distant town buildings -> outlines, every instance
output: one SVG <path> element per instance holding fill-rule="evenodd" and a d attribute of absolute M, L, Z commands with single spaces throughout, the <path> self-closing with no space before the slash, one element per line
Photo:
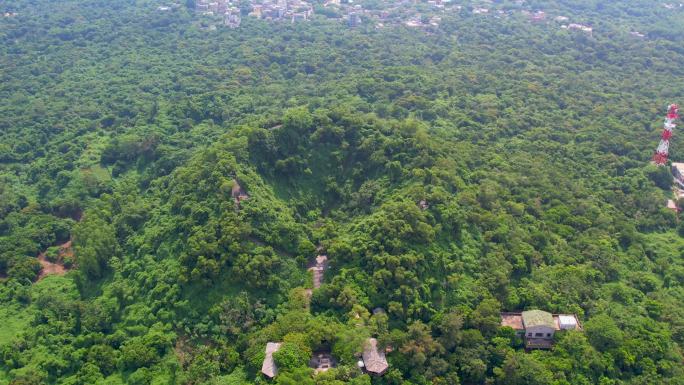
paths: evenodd
<path fill-rule="evenodd" d="M 180 8 L 182 4 L 178 3 L 169 3 L 171 4 L 162 5 L 158 6 L 157 9 L 158 12 L 165 12 Z"/>
<path fill-rule="evenodd" d="M 237 28 L 240 26 L 241 22 L 241 15 L 239 10 L 237 9 L 231 9 L 224 14 L 224 25 L 225 25 L 230 28 Z"/>
<path fill-rule="evenodd" d="M 368 9 L 350 0 L 326 0 L 321 6 L 330 9 L 332 15 L 339 14 L 338 19 L 346 22 L 347 26 L 351 28 L 359 27 L 367 23 L 376 28 L 380 28 L 386 25 L 405 25 L 411 27 L 428 29 L 438 27 L 442 19 L 439 13 L 461 11 L 462 5 L 451 5 L 451 1 L 439 0 L 416 1 L 412 0 L 401 0 L 389 2 L 381 9 Z M 232 28 L 238 28 L 241 24 L 241 18 L 247 16 L 271 22 L 281 21 L 294 23 L 303 22 L 311 19 L 315 13 L 312 0 L 196 0 L 195 9 L 198 14 L 207 17 L 223 16 L 223 25 Z M 428 15 L 421 15 L 414 6 L 419 3 L 428 4 L 431 10 Z M 160 6 L 157 11 L 162 12 L 168 10 L 166 6 Z"/>
<path fill-rule="evenodd" d="M 569 17 L 561 15 L 554 16 L 548 14 L 543 10 L 534 10 L 526 9 L 518 10 L 502 9 L 490 0 L 474 7 L 465 7 L 448 0 L 406 0 L 382 1 L 381 7 L 366 8 L 357 2 L 350 0 L 326 0 L 316 6 L 325 8 L 326 12 L 320 11 L 327 17 L 343 22 L 350 28 L 365 26 L 380 28 L 391 26 L 403 26 L 432 32 L 441 25 L 443 15 L 460 13 L 500 19 L 516 15 L 521 15 L 531 22 L 544 22 L 551 19 L 561 24 L 560 28 L 593 34 L 593 27 L 572 22 Z M 270 22 L 281 22 L 298 23 L 310 20 L 314 15 L 314 0 L 195 0 L 195 10 L 199 15 L 210 17 L 219 24 L 222 17 L 223 25 L 229 28 L 237 28 L 241 26 L 242 18 L 247 16 Z M 156 9 L 160 12 L 168 11 L 176 5 L 175 3 L 170 6 L 160 6 Z M 523 7 L 527 2 L 520 0 L 515 3 Z M 640 32 L 631 32 L 633 36 L 644 37 Z M 215 29 L 215 23 L 209 26 L 204 28 Z"/>
<path fill-rule="evenodd" d="M 360 25 L 361 25 L 361 15 L 355 12 L 351 12 L 348 16 L 348 26 L 351 27 L 356 27 Z"/>
<path fill-rule="evenodd" d="M 423 25 L 422 21 L 418 18 L 414 18 L 407 21 L 406 21 L 405 25 L 409 27 L 419 27 L 423 26 Z"/>
<path fill-rule="evenodd" d="M 313 5 L 307 1 L 301 0 L 251 0 L 249 6 L 250 10 L 248 14 L 249 16 L 269 21 L 283 21 L 295 23 L 308 20 L 313 14 Z M 230 28 L 238 28 L 241 23 L 241 7 L 242 5 L 240 0 L 197 0 L 195 6 L 196 11 L 205 16 L 223 15 L 224 21 L 224 25 Z"/>
<path fill-rule="evenodd" d="M 445 6 L 444 1 L 440 0 L 428 0 L 427 3 L 437 8 L 444 8 Z"/>
<path fill-rule="evenodd" d="M 524 338 L 526 349 L 550 349 L 553 345 L 555 332 L 567 330 L 583 330 L 581 325 L 576 315 L 572 314 L 552 314 L 548 312 L 540 310 L 531 310 L 518 313 L 501 313 L 501 327 L 510 327 L 515 330 L 518 335 Z"/>
<path fill-rule="evenodd" d="M 570 30 L 577 30 L 591 34 L 593 33 L 593 28 L 589 26 L 575 23 L 570 24 L 566 26 L 564 24 L 561 28 L 567 29 Z"/>
<path fill-rule="evenodd" d="M 530 15 L 530 20 L 533 21 L 537 22 L 544 21 L 546 18 L 546 13 L 543 11 L 538 11 Z"/>

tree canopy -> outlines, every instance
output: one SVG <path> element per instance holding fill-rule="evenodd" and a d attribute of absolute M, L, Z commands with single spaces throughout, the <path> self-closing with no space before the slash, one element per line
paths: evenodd
<path fill-rule="evenodd" d="M 244 16 L 239 29 L 207 30 L 189 3 L 161 13 L 153 1 L 17 0 L 0 6 L 0 253 L 0 384 L 266 384 L 260 372 L 266 342 L 283 342 L 274 359 L 280 370 L 274 384 L 358 385 L 383 384 L 680 384 L 684 376 L 684 274 L 682 217 L 664 207 L 673 183 L 667 168 L 650 165 L 666 104 L 684 94 L 682 81 L 684 12 L 653 1 L 499 1 L 485 17 L 471 12 L 478 4 L 463 0 L 461 12 L 444 13 L 439 27 L 426 31 L 405 26 L 348 28 L 335 11 L 319 12 L 308 23 L 271 23 Z M 525 352 L 519 336 L 500 325 L 500 312 L 528 309 L 577 314 L 585 331 L 558 333 L 552 350 Z M 386 352 L 390 367 L 382 378 L 365 375 L 356 367 L 365 341 L 372 336 Z M 543 10 L 550 15 L 563 15 L 595 27 L 592 35 L 564 29 L 552 19 L 534 24 L 522 11 Z M 329 263 L 320 288 L 314 288 L 308 270 L 318 252 L 327 254 Z M 308 360 L 319 350 L 332 353 L 338 366 L 315 376 Z M 681 160 L 683 142 L 675 130 L 670 157 Z M 66 275 L 46 275 L 51 262 L 67 267 Z M 383 1 L 361 1 L 365 8 L 382 9 Z M 431 8 L 426 3 L 415 5 L 426 16 Z"/>

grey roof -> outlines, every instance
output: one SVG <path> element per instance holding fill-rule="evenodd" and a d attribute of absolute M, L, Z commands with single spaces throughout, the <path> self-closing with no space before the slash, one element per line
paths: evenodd
<path fill-rule="evenodd" d="M 540 310 L 532 310 L 528 311 L 525 311 L 522 313 L 523 323 L 526 329 L 530 327 L 541 326 L 545 326 L 551 328 L 555 328 L 554 320 L 552 314 L 548 312 Z"/>
<path fill-rule="evenodd" d="M 369 338 L 366 342 L 364 346 L 364 350 L 362 356 L 365 368 L 367 372 L 380 375 L 383 374 L 387 370 L 389 366 L 383 351 L 378 350 L 377 344 L 377 340 L 374 338 Z"/>
<path fill-rule="evenodd" d="M 265 356 L 264 360 L 262 364 L 262 368 L 261 370 L 263 374 L 270 378 L 276 377 L 277 373 L 277 368 L 274 361 L 273 354 L 281 347 L 281 343 L 268 342 L 266 346 L 265 352 Z"/>
<path fill-rule="evenodd" d="M 673 168 L 677 169 L 680 173 L 684 173 L 684 163 L 673 162 L 672 165 Z"/>

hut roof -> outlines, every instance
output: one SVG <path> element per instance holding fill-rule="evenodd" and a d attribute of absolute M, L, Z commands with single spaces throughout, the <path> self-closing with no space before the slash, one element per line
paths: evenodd
<path fill-rule="evenodd" d="M 384 352 L 378 350 L 377 344 L 377 340 L 374 338 L 369 338 L 366 342 L 364 346 L 364 350 L 362 354 L 363 361 L 367 372 L 380 375 L 385 373 L 389 366 Z"/>
<path fill-rule="evenodd" d="M 266 346 L 265 353 L 265 357 L 263 362 L 261 371 L 265 375 L 270 378 L 276 377 L 277 373 L 277 368 L 274 361 L 273 354 L 281 347 L 281 343 L 268 342 Z"/>

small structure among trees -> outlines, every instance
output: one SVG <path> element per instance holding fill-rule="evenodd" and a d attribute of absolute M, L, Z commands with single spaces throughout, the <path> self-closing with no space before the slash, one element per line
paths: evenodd
<path fill-rule="evenodd" d="M 540 310 L 531 310 L 518 313 L 501 313 L 501 326 L 506 327 L 510 327 L 516 331 L 518 335 L 524 337 L 526 349 L 550 349 L 553 345 L 555 332 L 563 330 L 582 330 L 582 327 L 576 315 L 572 314 L 552 314 L 548 312 Z"/>
<path fill-rule="evenodd" d="M 671 166 L 671 171 L 674 178 L 674 180 L 680 187 L 684 187 L 684 163 L 674 162 L 673 162 Z"/>
<path fill-rule="evenodd" d="M 231 195 L 232 197 L 235 201 L 236 206 L 239 206 L 240 202 L 249 198 L 249 196 L 236 179 L 232 180 L 233 184 L 231 191 Z"/>
<path fill-rule="evenodd" d="M 375 375 L 382 375 L 387 371 L 389 367 L 384 351 L 379 350 L 377 340 L 374 338 L 369 338 L 364 345 L 364 349 L 362 355 L 362 362 L 359 362 L 359 366 L 365 369 L 367 373 Z"/>
<path fill-rule="evenodd" d="M 273 353 L 277 352 L 280 348 L 282 344 L 273 342 L 268 342 L 266 346 L 265 353 L 265 357 L 262 366 L 261 372 L 269 378 L 274 378 L 277 374 L 277 367 L 274 360 Z"/>
<path fill-rule="evenodd" d="M 336 360 L 333 357 L 328 350 L 323 350 L 316 352 L 314 352 L 309 363 L 309 367 L 314 368 L 314 371 L 316 374 L 327 371 L 331 368 L 335 367 L 337 364 Z"/>

